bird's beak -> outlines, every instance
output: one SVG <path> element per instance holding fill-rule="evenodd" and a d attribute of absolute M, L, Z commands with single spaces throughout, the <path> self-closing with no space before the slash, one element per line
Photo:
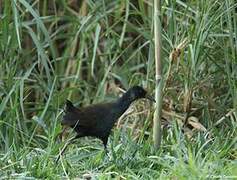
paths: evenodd
<path fill-rule="evenodd" d="M 156 102 L 154 98 L 152 96 L 148 95 L 147 94 L 145 98 L 150 100 L 151 101 L 155 103 Z"/>

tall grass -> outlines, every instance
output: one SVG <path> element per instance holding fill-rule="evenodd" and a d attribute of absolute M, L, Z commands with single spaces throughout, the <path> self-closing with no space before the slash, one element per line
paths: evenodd
<path fill-rule="evenodd" d="M 153 110 L 146 101 L 139 101 L 132 108 L 133 112 L 125 116 L 110 137 L 108 157 L 103 154 L 101 143 L 97 140 L 91 139 L 81 139 L 75 144 L 69 147 L 63 160 L 58 164 L 54 162 L 60 147 L 64 144 L 57 140 L 57 135 L 61 129 L 59 123 L 62 117 L 64 103 L 67 98 L 72 100 L 76 105 L 81 106 L 96 102 L 113 100 L 121 93 L 118 87 L 126 89 L 131 86 L 138 84 L 146 86 L 149 91 L 154 94 L 155 83 L 154 52 L 152 25 L 152 1 L 130 0 L 118 1 L 106 0 L 94 1 L 90 0 L 84 1 L 39 1 L 13 0 L 11 1 L 0 1 L 0 144 L 0 177 L 5 178 L 21 178 L 25 177 L 46 178 L 70 178 L 77 177 L 149 179 L 166 179 L 175 178 L 180 179 L 236 177 L 237 168 L 236 159 L 237 151 L 236 140 L 237 71 L 236 52 L 237 42 L 236 11 L 237 5 L 234 0 L 216 1 L 184 1 L 174 0 L 162 1 L 161 17 L 162 21 L 162 53 L 163 69 L 165 82 L 163 107 L 164 133 L 162 144 L 162 149 L 154 153 L 152 149 L 152 138 L 151 131 Z M 203 126 L 207 131 L 199 131 Z"/>

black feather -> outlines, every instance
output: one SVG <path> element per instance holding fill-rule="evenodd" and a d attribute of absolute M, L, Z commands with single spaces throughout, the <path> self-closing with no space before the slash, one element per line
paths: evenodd
<path fill-rule="evenodd" d="M 66 102 L 66 112 L 69 112 L 74 110 L 75 108 L 73 104 L 70 100 L 67 99 Z"/>

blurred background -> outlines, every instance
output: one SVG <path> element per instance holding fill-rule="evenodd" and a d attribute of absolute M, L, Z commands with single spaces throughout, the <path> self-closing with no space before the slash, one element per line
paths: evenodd
<path fill-rule="evenodd" d="M 155 83 L 155 75 L 153 17 L 153 1 L 149 0 L 40 0 L 0 0 L 0 176 L 5 177 L 11 177 L 20 178 L 24 177 L 51 178 L 59 177 L 112 178 L 124 179 L 129 178 L 162 178 L 201 177 L 205 178 L 211 176 L 237 176 L 236 116 L 237 100 L 237 3 L 233 0 L 214 1 L 170 0 L 161 1 L 162 49 L 163 76 L 164 80 L 163 95 L 163 108 L 162 112 L 163 136 L 162 147 L 158 152 L 154 152 L 152 145 L 152 122 L 153 108 L 145 99 L 134 104 L 130 109 L 118 122 L 110 141 L 111 156 L 107 157 L 101 157 L 102 147 L 101 142 L 93 139 L 87 140 L 83 139 L 69 148 L 66 158 L 57 167 L 54 163 L 54 159 L 62 145 L 57 139 L 57 134 L 61 131 L 60 121 L 62 117 L 62 111 L 66 99 L 70 99 L 79 107 L 93 103 L 114 100 L 125 90 L 134 85 L 141 85 L 154 95 Z M 134 149 L 138 150 L 134 156 Z"/>

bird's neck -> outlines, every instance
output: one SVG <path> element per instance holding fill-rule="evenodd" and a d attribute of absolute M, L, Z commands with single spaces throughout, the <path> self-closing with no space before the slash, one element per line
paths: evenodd
<path fill-rule="evenodd" d="M 128 109 L 130 105 L 134 100 L 130 98 L 132 97 L 128 96 L 130 95 L 126 93 L 116 101 L 118 102 L 116 103 L 119 110 L 119 114 L 121 115 L 122 114 Z"/>

